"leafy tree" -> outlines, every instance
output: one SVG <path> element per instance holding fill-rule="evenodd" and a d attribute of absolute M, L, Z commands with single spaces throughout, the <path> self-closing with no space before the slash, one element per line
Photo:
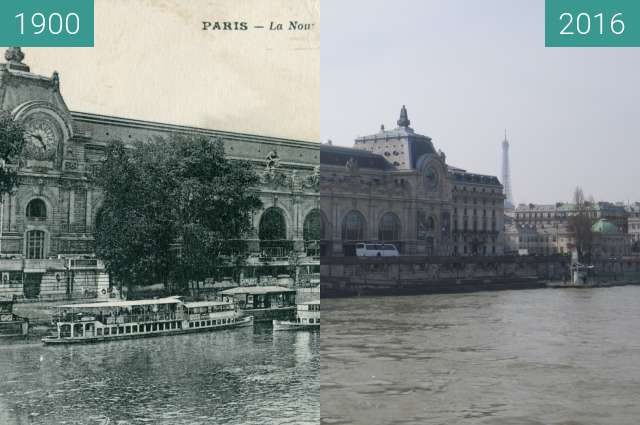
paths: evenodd
<path fill-rule="evenodd" d="M 243 242 L 239 240 L 250 230 L 252 213 L 262 205 L 252 188 L 260 182 L 258 177 L 247 162 L 226 160 L 221 140 L 198 137 L 175 137 L 171 139 L 159 139 L 146 143 L 138 142 L 127 148 L 121 143 L 113 143 L 108 149 L 105 162 L 96 179 L 105 192 L 103 207 L 96 225 L 96 252 L 104 261 L 111 275 L 121 284 L 128 286 L 161 282 L 167 287 L 169 283 L 177 283 L 183 288 L 191 280 L 202 280 L 213 273 L 223 257 L 243 249 Z"/>
<path fill-rule="evenodd" d="M 246 250 L 245 242 L 240 239 L 252 229 L 252 214 L 263 205 L 254 189 L 259 183 L 259 177 L 247 161 L 230 161 L 226 159 L 222 141 L 203 138 L 196 139 L 183 139 L 179 141 L 177 177 L 180 185 L 177 195 L 178 217 L 178 233 L 181 239 L 182 255 L 178 264 L 176 279 L 184 284 L 190 280 L 200 281 L 211 275 L 220 264 L 220 259 Z"/>
<path fill-rule="evenodd" d="M 578 255 L 579 261 L 589 261 L 590 259 L 593 241 L 593 234 L 592 227 L 594 223 L 593 210 L 594 200 L 586 200 L 582 188 L 578 186 L 574 192 L 574 213 L 568 219 L 568 232 L 572 235 Z"/>
<path fill-rule="evenodd" d="M 6 193 L 11 193 L 18 184 L 18 169 L 17 165 L 19 160 L 19 157 L 25 145 L 25 130 L 21 124 L 13 120 L 10 113 L 0 109 L 0 196 Z"/>
<path fill-rule="evenodd" d="M 166 284 L 176 254 L 171 249 L 176 232 L 171 190 L 175 184 L 169 161 L 163 155 L 170 156 L 172 152 L 167 143 L 150 144 L 136 143 L 129 150 L 121 143 L 115 142 L 108 148 L 105 162 L 97 177 L 97 183 L 103 188 L 104 196 L 103 207 L 99 212 L 96 224 L 96 254 L 103 259 L 110 274 L 121 285 L 130 287 L 134 284 L 152 284 L 160 281 Z"/>

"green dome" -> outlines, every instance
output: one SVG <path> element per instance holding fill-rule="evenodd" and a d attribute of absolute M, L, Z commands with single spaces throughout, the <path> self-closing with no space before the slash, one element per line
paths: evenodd
<path fill-rule="evenodd" d="M 594 223 L 592 227 L 592 231 L 598 233 L 607 234 L 620 233 L 617 227 L 607 219 L 601 219 Z"/>

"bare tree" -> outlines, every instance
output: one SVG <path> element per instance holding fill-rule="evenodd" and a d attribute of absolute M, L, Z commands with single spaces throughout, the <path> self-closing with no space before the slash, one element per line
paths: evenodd
<path fill-rule="evenodd" d="M 574 204 L 573 213 L 568 219 L 568 229 L 573 238 L 578 255 L 578 260 L 584 262 L 590 260 L 593 241 L 593 234 L 592 227 L 595 221 L 594 212 L 594 207 L 595 203 L 592 197 L 587 201 L 581 187 L 577 186 L 574 192 Z"/>

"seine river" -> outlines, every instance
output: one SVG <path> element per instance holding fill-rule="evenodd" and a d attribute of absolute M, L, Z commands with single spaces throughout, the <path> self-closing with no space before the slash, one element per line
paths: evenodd
<path fill-rule="evenodd" d="M 286 424 L 318 424 L 320 420 L 319 389 L 319 333 L 301 332 L 272 332 L 271 327 L 256 325 L 255 329 L 246 328 L 213 332 L 82 345 L 45 347 L 36 341 L 0 345 L 0 425 L 44 424 Z"/>
<path fill-rule="evenodd" d="M 321 341 L 321 388 L 322 424 L 423 424 L 582 425 L 588 424 L 637 425 L 640 421 L 640 286 L 596 289 L 553 289 L 475 293 L 471 294 L 325 300 Z"/>

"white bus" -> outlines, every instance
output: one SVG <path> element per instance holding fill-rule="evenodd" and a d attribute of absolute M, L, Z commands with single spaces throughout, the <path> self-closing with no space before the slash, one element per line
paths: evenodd
<path fill-rule="evenodd" d="M 356 246 L 356 256 L 398 256 L 400 255 L 398 249 L 392 244 L 385 244 L 363 243 L 357 243 Z"/>

